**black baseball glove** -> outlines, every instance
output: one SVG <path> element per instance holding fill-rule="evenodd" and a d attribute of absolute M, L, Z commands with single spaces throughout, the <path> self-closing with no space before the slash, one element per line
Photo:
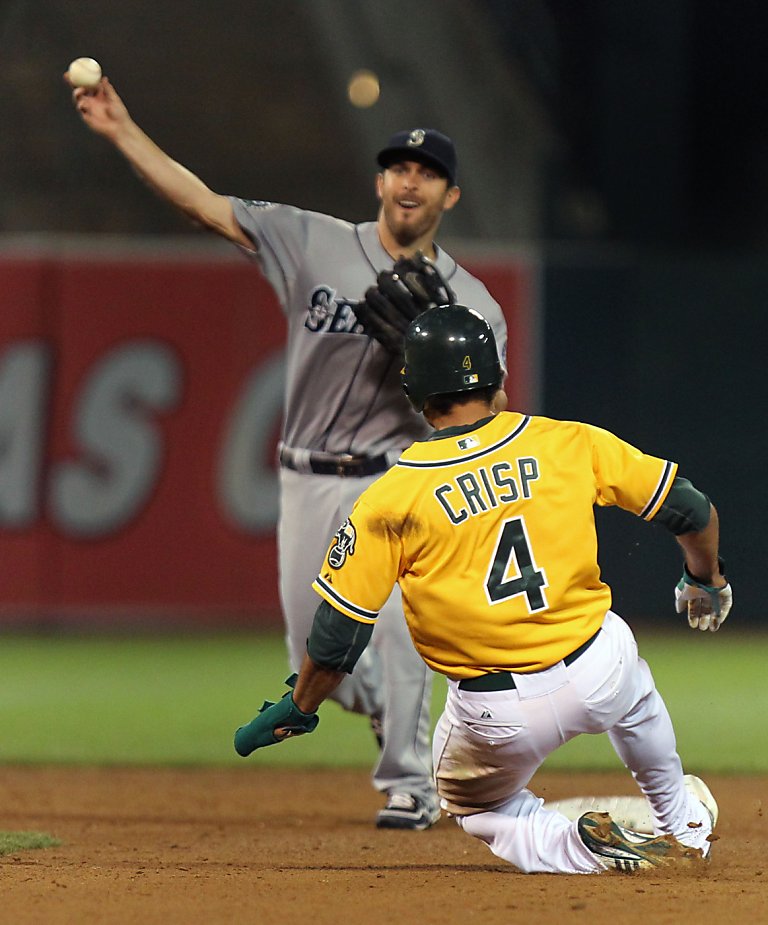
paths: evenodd
<path fill-rule="evenodd" d="M 456 304 L 454 294 L 434 264 L 420 252 L 412 257 L 398 259 L 391 270 L 383 271 L 377 276 L 377 284 L 366 291 L 364 298 L 355 308 L 355 314 L 365 334 L 377 340 L 393 355 L 402 357 L 405 332 L 412 321 L 423 312 L 432 307 L 439 305 Z"/>

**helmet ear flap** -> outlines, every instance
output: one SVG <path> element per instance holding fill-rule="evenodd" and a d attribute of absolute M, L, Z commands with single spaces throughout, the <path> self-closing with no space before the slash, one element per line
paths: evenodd
<path fill-rule="evenodd" d="M 416 412 L 422 413 L 426 397 L 422 398 L 418 395 L 418 385 L 415 386 L 415 390 L 409 383 L 409 378 L 407 368 L 405 365 L 401 371 L 401 384 L 404 392 L 409 402 Z M 418 377 L 412 377 L 410 381 L 418 380 Z"/>
<path fill-rule="evenodd" d="M 410 403 L 413 404 L 409 390 L 405 367 L 401 371 L 401 384 L 404 392 Z M 419 411 L 419 409 L 414 406 L 415 410 Z"/>
<path fill-rule="evenodd" d="M 404 363 L 400 371 L 400 375 L 401 385 L 405 394 L 415 411 L 420 412 L 422 411 L 422 407 L 418 407 L 411 394 L 409 386 L 407 367 Z"/>

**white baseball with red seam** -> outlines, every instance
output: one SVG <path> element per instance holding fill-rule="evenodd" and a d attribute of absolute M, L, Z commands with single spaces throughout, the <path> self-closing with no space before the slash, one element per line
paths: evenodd
<path fill-rule="evenodd" d="M 81 57 L 72 61 L 69 66 L 67 74 L 71 84 L 76 87 L 92 88 L 97 86 L 102 76 L 102 71 L 100 65 L 95 59 L 88 57 Z"/>

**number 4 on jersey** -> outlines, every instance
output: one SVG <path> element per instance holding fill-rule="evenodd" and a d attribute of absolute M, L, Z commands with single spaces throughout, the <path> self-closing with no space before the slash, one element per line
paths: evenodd
<path fill-rule="evenodd" d="M 537 568 L 529 542 L 524 517 L 516 517 L 504 521 L 486 580 L 486 590 L 490 604 L 495 604 L 517 595 L 524 594 L 529 612 L 540 611 L 548 606 L 543 589 L 548 586 L 544 571 Z M 517 577 L 506 578 L 510 571 L 517 571 Z"/>

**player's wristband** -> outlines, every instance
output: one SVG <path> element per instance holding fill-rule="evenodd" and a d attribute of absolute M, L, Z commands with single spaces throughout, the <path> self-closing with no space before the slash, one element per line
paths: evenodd
<path fill-rule="evenodd" d="M 708 590 L 713 587 L 709 583 L 704 581 L 691 573 L 686 564 L 684 562 L 684 573 L 683 580 L 687 583 L 693 584 Z M 725 564 L 722 558 L 718 557 L 718 568 L 722 577 L 725 577 Z"/>

